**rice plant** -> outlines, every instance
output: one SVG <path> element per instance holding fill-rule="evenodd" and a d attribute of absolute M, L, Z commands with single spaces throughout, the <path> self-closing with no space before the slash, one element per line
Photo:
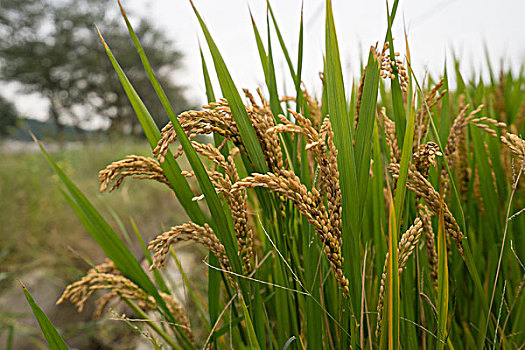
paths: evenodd
<path fill-rule="evenodd" d="M 86 228 L 106 253 L 109 260 L 90 269 L 85 277 L 67 287 L 58 303 L 71 302 L 81 311 L 88 298 L 98 296 L 96 314 L 100 316 L 114 299 L 125 301 L 134 312 L 135 325 L 144 329 L 155 348 L 315 349 L 522 348 L 525 343 L 524 255 L 522 230 L 525 222 L 520 210 L 525 198 L 521 180 L 525 158 L 525 143 L 521 136 L 525 114 L 523 69 L 517 74 L 502 70 L 498 78 L 491 69 L 491 82 L 465 83 L 455 62 L 457 88 L 450 92 L 446 66 L 442 77 L 421 79 L 413 74 L 409 56 L 402 58 L 396 52 L 390 28 L 397 12 L 397 0 L 390 11 L 385 42 L 371 47 L 361 79 L 350 87 L 344 84 L 331 0 L 327 0 L 325 63 L 321 70 L 322 91 L 315 93 L 302 84 L 303 38 L 302 19 L 296 58 L 291 58 L 269 4 L 267 30 L 276 32 L 280 40 L 280 49 L 261 37 L 256 22 L 252 21 L 260 59 L 265 76 L 267 95 L 260 89 L 239 91 L 198 9 L 192 4 L 213 60 L 213 67 L 201 56 L 208 103 L 199 110 L 175 114 L 122 7 L 122 14 L 146 72 L 171 121 L 160 131 L 100 33 L 101 40 L 135 111 L 153 152 L 151 157 L 130 156 L 109 165 L 99 173 L 101 191 L 118 189 L 126 178 L 157 180 L 172 190 L 189 217 L 189 221 L 160 234 L 143 251 L 152 273 L 148 274 L 108 224 L 42 147 L 42 151 L 64 184 L 64 194 Z M 193 296 L 200 292 L 185 280 L 196 313 L 188 314 L 188 306 L 174 298 L 162 271 L 168 260 L 176 258 L 171 247 L 183 241 L 195 241 L 210 251 L 203 263 L 208 266 L 207 301 Z M 279 94 L 272 53 L 278 49 L 285 54 L 295 91 L 291 97 Z M 219 80 L 221 91 L 213 91 L 210 76 L 213 72 Z M 184 155 L 192 168 L 183 171 L 178 162 Z M 214 138 L 195 138 L 207 134 Z"/>

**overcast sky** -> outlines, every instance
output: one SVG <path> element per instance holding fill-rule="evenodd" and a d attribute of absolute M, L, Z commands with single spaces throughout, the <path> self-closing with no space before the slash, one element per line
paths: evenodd
<path fill-rule="evenodd" d="M 501 58 L 517 71 L 525 59 L 525 0 L 401 0 L 393 30 L 396 49 L 404 54 L 404 27 L 406 27 L 414 70 L 421 79 L 427 71 L 436 76 L 443 69 L 445 58 L 451 63 L 453 50 L 461 60 L 462 70 L 467 77 L 486 71 L 484 48 L 486 43 L 493 64 L 499 70 Z M 249 15 L 250 8 L 263 37 L 266 38 L 266 0 L 194 0 L 214 38 L 238 87 L 254 89 L 262 84 L 264 78 L 257 51 Z M 204 103 L 205 95 L 198 46 L 199 41 L 207 49 L 195 16 L 188 0 L 122 0 L 125 8 L 137 15 L 146 16 L 173 38 L 177 46 L 184 54 L 184 68 L 173 75 L 177 82 L 187 87 L 187 96 L 197 103 Z M 384 0 L 332 0 L 337 31 L 347 87 L 358 71 L 360 58 L 366 55 L 369 46 L 384 40 L 386 29 L 386 5 Z M 318 73 L 322 68 L 322 60 L 324 49 L 324 0 L 304 0 L 304 12 L 305 34 L 303 79 L 314 92 L 318 92 L 320 85 Z M 302 0 L 272 0 L 272 6 L 292 57 L 296 57 L 301 4 Z M 42 117 L 43 109 L 36 101 L 19 98 L 16 103 L 21 113 Z M 282 79 L 288 71 L 276 40 L 274 50 L 278 79 Z M 207 56 L 210 66 L 212 60 Z"/>

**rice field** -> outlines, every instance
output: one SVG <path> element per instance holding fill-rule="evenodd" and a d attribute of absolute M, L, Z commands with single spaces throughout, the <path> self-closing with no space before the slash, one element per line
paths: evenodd
<path fill-rule="evenodd" d="M 325 63 L 321 70 L 322 91 L 310 91 L 302 82 L 303 22 L 296 45 L 298 57 L 291 57 L 283 39 L 277 48 L 260 35 L 258 24 L 252 21 L 260 62 L 265 74 L 266 94 L 259 89 L 238 89 L 198 9 L 193 7 L 214 62 L 208 62 L 201 56 L 208 103 L 199 110 L 175 114 L 123 9 L 122 15 L 151 82 L 171 121 L 160 131 L 100 32 L 100 37 L 148 139 L 152 154 L 116 159 L 98 174 L 102 191 L 121 191 L 130 178 L 157 182 L 173 191 L 189 220 L 160 233 L 148 243 L 138 234 L 149 272 L 65 172 L 42 146 L 42 152 L 60 180 L 66 200 L 109 259 L 87 271 L 85 276 L 67 287 L 57 303 L 71 303 L 81 310 L 88 299 L 96 298 L 98 316 L 122 300 L 133 312 L 133 318 L 123 320 L 122 326 L 139 327 L 153 348 L 194 349 L 349 349 L 521 349 L 525 343 L 525 301 L 522 291 L 525 280 L 523 229 L 525 143 L 523 139 L 525 108 L 523 70 L 490 71 L 490 80 L 465 81 L 460 72 L 458 60 L 445 67 L 440 77 L 414 75 L 409 56 L 401 57 L 395 48 L 404 38 L 393 41 L 390 29 L 396 16 L 397 0 L 389 11 L 386 41 L 371 46 L 360 79 L 345 86 L 331 2 L 326 0 Z M 183 277 L 188 300 L 177 299 L 166 280 L 166 263 L 178 259 L 172 248 L 187 240 L 203 245 L 210 253 L 203 263 L 207 268 L 207 286 L 198 286 Z M 66 342 L 39 308 L 28 291 L 24 290 L 51 349 L 67 348 Z M 281 93 L 272 54 L 279 50 L 287 57 L 290 81 L 296 89 L 290 97 Z M 284 38 L 270 8 L 267 27 Z M 221 91 L 213 91 L 211 75 L 217 75 Z M 213 135 L 213 143 L 208 142 L 197 135 Z M 180 161 L 189 163 L 189 169 L 182 170 Z M 449 88 L 452 77 L 458 86 Z"/>

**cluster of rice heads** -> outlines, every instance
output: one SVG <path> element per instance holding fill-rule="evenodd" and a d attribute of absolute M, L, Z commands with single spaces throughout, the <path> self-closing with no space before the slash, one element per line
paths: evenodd
<path fill-rule="evenodd" d="M 525 342 L 525 300 L 522 293 L 525 277 L 522 231 L 525 227 L 525 216 L 519 216 L 525 198 L 520 180 L 525 162 L 525 141 L 519 136 L 525 129 L 524 76 L 502 72 L 498 81 L 491 70 L 491 83 L 465 84 L 456 61 L 456 90 L 450 91 L 447 69 L 438 81 L 429 76 L 421 86 L 410 68 L 409 57 L 402 59 L 395 51 L 390 29 L 382 48 L 371 47 L 367 64 L 348 97 L 345 91 L 331 4 L 326 2 L 326 61 L 321 77 L 323 88 L 317 95 L 307 91 L 301 81 L 302 53 L 302 21 L 297 68 L 293 65 L 271 8 L 268 14 L 288 63 L 296 95 L 279 97 L 270 41 L 265 48 L 254 20 L 253 27 L 269 94 L 244 92 L 244 103 L 203 20 L 195 9 L 212 55 L 224 98 L 216 99 L 203 55 L 202 60 L 208 103 L 200 110 L 175 115 L 124 12 L 124 18 L 152 83 L 171 121 L 160 131 L 104 41 L 105 48 L 139 118 L 152 149 L 152 157 L 129 156 L 100 171 L 101 190 L 120 188 L 127 177 L 159 181 L 174 191 L 190 220 L 161 233 L 143 249 L 155 281 L 151 280 L 110 227 L 50 159 L 69 190 L 72 205 L 113 262 L 92 268 L 85 277 L 69 286 L 59 302 L 70 299 L 80 310 L 89 296 L 100 289 L 107 292 L 98 302 L 97 315 L 115 298 L 123 298 L 160 340 L 174 348 L 278 348 L 344 349 L 389 348 L 521 348 Z M 177 304 L 164 280 L 162 268 L 167 264 L 173 245 L 183 241 L 199 242 L 209 252 L 207 302 L 200 295 L 206 288 L 196 288 L 184 277 L 189 296 L 186 304 Z M 160 326 L 143 310 L 153 310 L 168 324 Z M 178 161 L 185 156 L 192 169 L 181 169 Z M 389 14 L 389 26 L 395 17 L 397 1 Z M 195 333 L 195 323 L 203 328 Z M 189 306 L 198 311 L 187 313 Z"/>
<path fill-rule="evenodd" d="M 224 137 L 219 146 L 192 141 L 193 148 L 203 157 L 209 160 L 207 172 L 217 193 L 223 197 L 231 212 L 239 254 L 243 264 L 243 274 L 252 276 L 265 251 L 258 251 L 264 244 L 256 240 L 265 238 L 263 234 L 253 235 L 259 227 L 253 224 L 253 210 L 248 203 L 248 189 L 261 188 L 269 189 L 281 203 L 274 215 L 286 215 L 286 204 L 290 202 L 312 226 L 322 244 L 324 253 L 345 298 L 349 296 L 349 282 L 342 269 L 341 202 L 337 156 L 329 115 L 322 116 L 318 101 L 303 91 L 313 117 L 308 118 L 288 108 L 288 116 L 274 116 L 268 103 L 259 90 L 260 106 L 246 89 L 246 99 L 251 103 L 245 107 L 263 150 L 269 171 L 265 174 L 253 173 L 241 178 L 237 164 L 242 164 L 242 156 L 247 157 L 240 134 L 227 101 L 223 100 L 205 105 L 201 111 L 188 111 L 177 117 L 189 140 L 199 135 L 218 134 Z M 414 145 L 406 186 L 415 194 L 414 201 L 417 215 L 413 223 L 400 238 L 397 251 L 399 276 L 418 245 L 422 235 L 433 288 L 437 288 L 438 257 L 432 218 L 443 214 L 447 242 L 453 242 L 464 259 L 462 244 L 464 235 L 444 200 L 447 192 L 447 170 L 443 164 L 440 174 L 441 190 L 435 188 L 428 180 L 430 169 L 436 166 L 436 158 L 444 155 L 453 171 L 459 174 L 465 173 L 459 150 L 465 150 L 466 127 L 471 123 L 502 142 L 521 164 L 525 161 L 525 142 L 515 134 L 508 133 L 506 124 L 487 117 L 476 118 L 482 106 L 467 114 L 468 105 L 461 108 L 457 117 L 453 121 L 443 154 L 436 143 L 430 141 L 419 146 Z M 119 273 L 113 264 L 108 263 L 92 268 L 84 278 L 68 287 L 58 304 L 69 298 L 81 311 L 86 300 L 94 291 L 103 289 L 110 291 L 98 300 L 95 315 L 99 316 L 110 300 L 117 297 L 137 301 L 139 306 L 149 309 L 156 307 L 155 301 Z M 162 130 L 161 138 L 153 151 L 155 158 L 132 156 L 108 165 L 99 175 L 102 192 L 111 185 L 110 191 L 119 187 L 125 178 L 150 179 L 169 185 L 161 166 L 164 161 L 170 145 L 176 142 L 177 136 L 170 121 Z M 161 234 L 149 244 L 148 248 L 154 251 L 151 269 L 164 267 L 171 244 L 191 240 L 201 244 L 214 253 L 226 275 L 232 272 L 224 247 L 208 224 L 200 225 L 189 221 Z M 310 190 L 290 168 L 291 161 L 284 157 L 281 133 L 303 135 L 305 142 L 304 150 L 309 152 L 305 158 L 313 185 Z M 383 135 L 391 162 L 388 169 L 392 176 L 394 187 L 399 174 L 401 150 L 398 146 L 394 122 L 388 118 L 384 107 L 378 117 L 378 123 L 384 126 Z M 436 94 L 443 84 L 442 78 L 424 99 L 428 108 L 418 109 L 415 131 L 419 141 L 426 139 L 430 117 L 427 112 L 437 105 L 443 96 Z M 388 256 L 387 251 L 380 279 L 377 315 L 376 338 L 380 330 L 386 285 Z M 170 305 L 190 328 L 188 319 L 176 301 L 164 294 Z M 192 171 L 182 171 L 186 179 L 196 176 Z M 180 145 L 173 158 L 179 157 L 184 153 Z M 203 195 L 195 192 L 194 201 L 203 200 Z M 295 98 L 285 97 L 281 101 L 295 101 Z M 235 287 L 235 280 L 229 276 L 228 281 Z"/>
<path fill-rule="evenodd" d="M 245 89 L 246 98 L 251 102 L 246 109 L 263 150 L 269 170 L 266 174 L 253 173 L 241 179 L 234 157 L 239 162 L 242 155 L 247 156 L 236 124 L 227 101 L 223 100 L 203 106 L 203 110 L 186 112 L 177 117 L 189 140 L 198 135 L 215 133 L 225 137 L 219 147 L 192 141 L 193 148 L 202 156 L 210 161 L 207 171 L 216 192 L 222 196 L 229 207 L 233 221 L 239 256 L 243 263 L 243 272 L 248 275 L 257 263 L 254 247 L 254 229 L 248 225 L 248 215 L 247 190 L 260 187 L 271 190 L 282 203 L 275 215 L 286 214 L 284 207 L 289 200 L 300 214 L 304 216 L 313 227 L 323 245 L 323 249 L 345 297 L 349 294 L 348 281 L 342 270 L 343 260 L 341 250 L 343 242 L 341 235 L 341 195 L 339 185 L 339 173 L 337 169 L 337 153 L 333 141 L 333 133 L 329 118 L 324 118 L 322 123 L 315 123 L 296 112 L 289 110 L 294 122 L 282 115 L 276 118 L 260 92 L 261 105 L 257 104 L 252 95 Z M 111 190 L 118 188 L 125 178 L 153 179 L 163 183 L 168 183 L 158 162 L 163 163 L 169 146 L 177 140 L 171 122 L 162 129 L 162 136 L 153 152 L 159 160 L 129 155 L 125 160 L 114 162 L 99 173 L 102 192 L 113 182 Z M 163 267 L 171 244 L 187 240 L 193 240 L 206 246 L 221 262 L 222 267 L 229 271 L 229 262 L 224 248 L 209 225 L 202 226 L 190 222 L 183 225 L 172 227 L 170 231 L 163 233 L 150 243 L 149 248 L 155 251 L 152 268 Z M 304 135 L 307 141 L 306 148 L 310 153 L 308 169 L 315 169 L 317 180 L 315 186 L 309 190 L 295 173 L 285 166 L 279 133 L 293 133 Z M 228 151 L 227 158 L 223 155 L 229 140 L 234 147 Z M 194 177 L 194 172 L 183 171 L 183 175 L 188 178 Z M 318 104 L 316 100 L 309 99 L 313 111 Z M 175 159 L 184 154 L 180 146 L 179 151 L 174 154 Z M 204 196 L 196 193 L 193 201 L 202 200 Z"/>

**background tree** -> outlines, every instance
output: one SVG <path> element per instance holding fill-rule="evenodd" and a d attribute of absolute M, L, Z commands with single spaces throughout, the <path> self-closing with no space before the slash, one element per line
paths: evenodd
<path fill-rule="evenodd" d="M 11 129 L 15 127 L 18 115 L 16 109 L 12 103 L 6 99 L 0 94 L 0 135 L 5 135 L 9 134 Z"/>
<path fill-rule="evenodd" d="M 159 125 L 168 121 L 146 77 L 114 2 L 107 0 L 3 0 L 0 18 L 0 79 L 9 82 L 19 82 L 22 92 L 38 92 L 49 102 L 48 116 L 56 125 L 59 133 L 65 123 L 71 123 L 77 126 L 84 126 L 95 121 L 106 125 L 111 132 L 132 132 L 138 130 L 135 118 L 122 88 L 103 50 L 99 39 L 95 32 L 95 23 L 101 29 L 121 64 L 143 98 Z M 177 111 L 181 111 L 189 107 L 181 86 L 174 84 L 169 75 L 180 67 L 181 53 L 174 48 L 173 42 L 143 18 L 137 28 L 143 45 L 159 75 L 168 95 Z"/>

